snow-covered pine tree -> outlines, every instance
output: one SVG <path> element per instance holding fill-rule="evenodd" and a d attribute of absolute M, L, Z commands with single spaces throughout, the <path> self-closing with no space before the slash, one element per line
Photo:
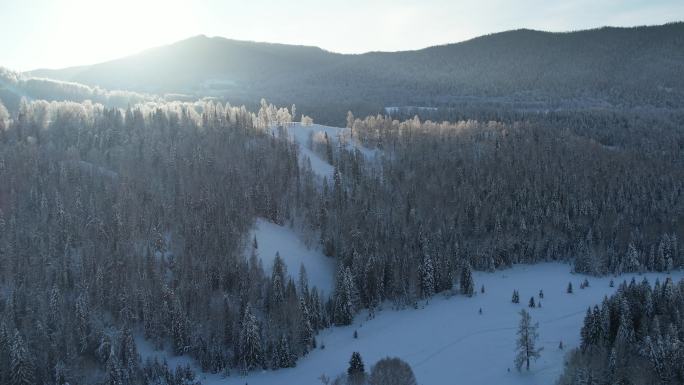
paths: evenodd
<path fill-rule="evenodd" d="M 475 286 L 472 275 L 472 270 L 470 264 L 466 262 L 463 266 L 461 273 L 460 285 L 461 293 L 468 296 L 472 296 L 474 294 Z"/>
<path fill-rule="evenodd" d="M 633 243 L 630 243 L 624 258 L 622 271 L 627 272 L 634 272 L 639 271 L 640 267 L 639 258 L 639 253 Z"/>
<path fill-rule="evenodd" d="M 432 296 L 435 292 L 435 287 L 434 268 L 431 256 L 427 252 L 423 257 L 423 258 L 419 267 L 421 298 L 428 298 Z"/>
<path fill-rule="evenodd" d="M 530 359 L 539 359 L 542 348 L 536 348 L 536 341 L 538 337 L 537 329 L 539 324 L 533 324 L 529 314 L 524 308 L 520 312 L 521 318 L 517 333 L 518 337 L 516 345 L 516 351 L 517 353 L 514 361 L 517 369 L 520 370 L 525 363 L 527 371 L 530 367 Z"/>
<path fill-rule="evenodd" d="M 514 290 L 512 296 L 511 302 L 517 304 L 518 304 L 520 300 L 518 291 L 516 290 Z"/>
<path fill-rule="evenodd" d="M 10 359 L 11 337 L 6 328 L 4 321 L 0 319 L 0 383 L 9 383 L 9 377 L 11 364 Z"/>
<path fill-rule="evenodd" d="M 285 275 L 286 267 L 278 251 L 276 254 L 273 264 L 271 279 L 269 309 L 273 311 L 280 308 L 284 301 L 285 284 Z"/>
<path fill-rule="evenodd" d="M 75 308 L 76 324 L 76 328 L 80 353 L 84 353 L 88 348 L 90 336 L 90 314 L 89 305 L 87 299 L 87 294 L 84 292 L 77 297 Z"/>
<path fill-rule="evenodd" d="M 531 308 L 535 308 L 536 306 L 535 302 L 534 297 L 530 297 L 530 299 L 528 305 Z"/>
<path fill-rule="evenodd" d="M 302 354 L 306 354 L 313 345 L 314 330 L 312 326 L 310 313 L 304 297 L 300 297 L 299 303 L 300 307 L 301 319 L 301 323 L 299 326 L 299 342 L 301 346 Z"/>
<path fill-rule="evenodd" d="M 340 266 L 338 269 L 335 290 L 333 296 L 333 322 L 337 325 L 349 325 L 352 321 L 355 313 L 354 294 L 355 288 L 352 274 L 349 268 Z"/>
<path fill-rule="evenodd" d="M 138 354 L 137 347 L 130 329 L 125 325 L 120 337 L 119 348 L 120 361 L 125 367 L 129 372 L 134 373 L 139 369 L 140 363 L 140 357 Z"/>
<path fill-rule="evenodd" d="M 112 346 L 109 352 L 109 356 L 106 362 L 105 373 L 105 385 L 125 385 L 127 381 L 125 380 L 123 371 L 119 359 L 116 355 Z"/>
<path fill-rule="evenodd" d="M 353 352 L 349 362 L 349 366 L 347 370 L 347 374 L 350 381 L 354 384 L 361 384 L 365 376 L 365 369 L 363 361 L 361 355 L 357 352 Z"/>
<path fill-rule="evenodd" d="M 278 342 L 275 347 L 273 357 L 273 368 L 285 368 L 294 367 L 296 364 L 296 357 L 291 350 L 289 342 L 287 336 L 283 334 Z"/>
<path fill-rule="evenodd" d="M 567 287 L 566 291 L 568 294 L 572 294 L 573 292 L 573 287 L 571 282 L 569 282 Z"/>
<path fill-rule="evenodd" d="M 309 297 L 309 290 L 308 275 L 305 267 L 303 263 L 300 266 L 299 274 L 298 279 L 298 289 L 300 297 L 307 298 Z"/>
<path fill-rule="evenodd" d="M 33 385 L 33 366 L 29 356 L 26 344 L 18 330 L 15 330 L 13 340 L 10 349 L 10 385 Z"/>
<path fill-rule="evenodd" d="M 174 353 L 180 355 L 186 353 L 189 345 L 189 322 L 176 298 L 172 311 L 171 329 Z"/>
<path fill-rule="evenodd" d="M 244 311 L 239 341 L 239 350 L 241 366 L 244 371 L 248 371 L 261 366 L 263 357 L 262 356 L 261 336 L 260 334 L 259 325 L 255 315 L 252 312 L 250 304 L 247 304 Z"/>

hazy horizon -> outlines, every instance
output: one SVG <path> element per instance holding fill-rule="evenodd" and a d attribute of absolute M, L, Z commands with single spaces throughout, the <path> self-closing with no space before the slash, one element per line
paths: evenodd
<path fill-rule="evenodd" d="M 70 0 L 53 3 L 46 0 L 39 0 L 29 3 L 13 1 L 0 3 L 0 14 L 13 16 L 0 26 L 0 34 L 13 38 L 0 40 L 0 65 L 14 70 L 25 71 L 41 68 L 60 68 L 92 64 L 127 56 L 154 47 L 166 45 L 198 35 L 262 42 L 314 46 L 333 52 L 355 54 L 373 51 L 404 51 L 463 41 L 488 34 L 524 28 L 554 32 L 564 32 L 605 27 L 627 27 L 662 24 L 684 20 L 684 3 L 667 0 L 649 2 L 640 0 L 628 1 L 609 1 L 598 4 L 585 0 L 575 0 L 571 2 L 528 0 L 514 4 L 500 0 L 453 2 L 434 0 L 416 3 L 409 1 L 331 2 L 322 7 L 318 3 L 308 0 L 283 7 L 271 0 L 262 0 L 248 4 L 231 1 L 204 0 L 190 8 L 178 0 L 137 2 L 126 0 L 117 2 L 115 8 L 107 2 L 88 2 L 84 0 Z M 31 18 L 31 23 L 19 22 Z M 122 23 L 128 28 L 116 28 Z"/>

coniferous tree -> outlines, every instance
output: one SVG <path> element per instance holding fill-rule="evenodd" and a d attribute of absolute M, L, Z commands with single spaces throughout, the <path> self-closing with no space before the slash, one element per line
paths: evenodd
<path fill-rule="evenodd" d="M 429 298 L 434 294 L 435 290 L 435 285 L 434 268 L 431 256 L 428 254 L 424 256 L 420 266 L 419 267 L 420 280 L 421 298 Z"/>
<path fill-rule="evenodd" d="M 10 352 L 10 385 L 32 385 L 34 380 L 33 366 L 23 338 L 19 332 L 15 330 Z"/>
<path fill-rule="evenodd" d="M 538 324 L 533 324 L 529 313 L 523 309 L 520 312 L 521 318 L 517 333 L 518 337 L 516 345 L 516 356 L 514 361 L 517 369 L 520 370 L 524 363 L 528 371 L 530 367 L 530 359 L 539 359 L 542 348 L 536 348 L 536 342 L 538 338 L 537 327 L 538 329 Z"/>
<path fill-rule="evenodd" d="M 363 361 L 360 354 L 357 352 L 353 352 L 349 362 L 349 366 L 347 370 L 347 374 L 350 380 L 354 384 L 361 384 L 365 377 L 365 369 Z"/>
<path fill-rule="evenodd" d="M 299 302 L 301 317 L 299 340 L 302 348 L 302 354 L 306 354 L 313 346 L 314 334 L 314 330 L 312 326 L 310 313 L 304 297 L 300 297 Z"/>
<path fill-rule="evenodd" d="M 355 314 L 354 295 L 354 283 L 351 271 L 348 267 L 338 267 L 335 290 L 333 296 L 333 322 L 337 325 L 347 325 L 351 323 Z"/>
<path fill-rule="evenodd" d="M 462 268 L 461 273 L 460 285 L 461 293 L 468 296 L 472 296 L 474 294 L 475 286 L 472 275 L 472 270 L 469 263 L 465 263 Z"/>
<path fill-rule="evenodd" d="M 239 341 L 239 359 L 241 364 L 242 370 L 247 371 L 257 368 L 263 363 L 261 338 L 258 321 L 252 312 L 249 303 L 244 311 Z"/>

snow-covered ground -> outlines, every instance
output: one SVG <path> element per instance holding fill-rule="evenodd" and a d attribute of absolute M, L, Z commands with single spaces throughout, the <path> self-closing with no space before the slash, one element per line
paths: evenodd
<path fill-rule="evenodd" d="M 317 337 L 318 344 L 325 344 L 325 350 L 318 349 L 298 361 L 296 368 L 251 373 L 246 377 L 232 376 L 210 384 L 255 385 L 312 385 L 321 383 L 318 379 L 323 373 L 332 378 L 346 370 L 352 352 L 359 351 L 368 367 L 385 356 L 398 356 L 412 365 L 419 384 L 429 385 L 478 384 L 553 384 L 562 372 L 565 353 L 579 344 L 579 333 L 587 307 L 601 302 L 604 296 L 613 293 L 622 280 L 630 280 L 633 275 L 625 275 L 615 279 L 615 287 L 609 287 L 610 277 L 600 278 L 587 277 L 591 287 L 579 289 L 584 276 L 570 273 L 569 265 L 553 263 L 532 265 L 521 265 L 507 270 L 490 273 L 475 272 L 477 294 L 471 298 L 456 295 L 449 298 L 437 295 L 422 309 L 384 310 L 368 321 L 366 312 L 357 316 L 352 326 L 331 328 L 320 333 Z M 538 361 L 533 364 L 530 372 L 518 372 L 513 365 L 516 332 L 519 320 L 519 310 L 524 308 L 530 310 L 533 320 L 539 323 L 539 345 L 544 348 Z M 526 306 L 533 295 L 537 302 L 540 288 L 545 292 L 541 308 L 530 309 Z M 520 292 L 520 304 L 510 303 L 513 289 Z M 668 274 L 644 274 L 653 283 L 658 276 L 662 281 Z M 573 282 L 574 294 L 566 294 L 567 282 Z M 677 281 L 683 276 L 682 271 L 670 275 Z M 485 294 L 479 293 L 480 285 L 485 285 Z M 562 351 L 558 347 L 561 339 L 565 347 Z M 358 331 L 358 339 L 353 338 L 354 329 Z M 639 282 L 644 276 L 635 275 Z M 477 314 L 481 307 L 483 315 Z"/>
<path fill-rule="evenodd" d="M 333 166 L 309 148 L 309 138 L 313 136 L 326 134 L 333 145 L 338 146 L 340 142 L 348 149 L 356 148 L 368 159 L 373 159 L 379 152 L 362 146 L 357 140 L 351 138 L 351 132 L 350 128 L 334 127 L 315 124 L 310 125 L 292 124 L 283 127 L 290 139 L 299 144 L 300 152 L 301 155 L 310 159 L 312 170 L 318 175 L 327 177 L 329 181 L 333 174 L 334 170 Z M 277 132 L 277 127 L 272 127 L 273 132 Z"/>
<path fill-rule="evenodd" d="M 324 256 L 318 248 L 308 248 L 291 228 L 277 225 L 262 218 L 258 218 L 254 229 L 250 235 L 248 247 L 252 246 L 251 240 L 256 236 L 258 248 L 258 253 L 263 263 L 265 272 L 270 275 L 276 253 L 277 251 L 286 264 L 288 274 L 297 281 L 301 264 L 305 265 L 310 287 L 317 286 L 319 290 L 324 292 L 324 298 L 331 294 L 333 286 L 335 267 L 334 259 Z"/>
<path fill-rule="evenodd" d="M 196 371 L 200 377 L 205 377 L 207 376 L 200 372 L 200 369 L 196 362 L 189 356 L 178 356 L 173 354 L 170 349 L 162 350 L 156 350 L 152 342 L 145 339 L 142 334 L 137 334 L 134 338 L 136 343 L 136 347 L 143 362 L 144 362 L 148 359 L 152 360 L 156 359 L 161 362 L 166 358 L 169 368 L 174 369 L 178 366 L 184 366 L 188 365 Z M 212 375 L 214 380 L 218 380 L 220 376 L 216 375 Z"/>

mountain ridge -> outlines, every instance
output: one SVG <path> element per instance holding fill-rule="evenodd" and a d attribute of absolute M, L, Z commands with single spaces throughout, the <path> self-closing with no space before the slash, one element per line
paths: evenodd
<path fill-rule="evenodd" d="M 222 98 L 233 103 L 256 103 L 262 96 L 280 104 L 293 102 L 323 115 L 334 114 L 339 118 L 349 109 L 365 108 L 359 113 L 376 113 L 388 106 L 426 106 L 452 108 L 467 103 L 501 103 L 528 108 L 573 108 L 577 106 L 593 108 L 631 108 L 637 106 L 679 108 L 684 104 L 684 22 L 676 22 L 657 26 L 635 27 L 610 27 L 570 32 L 549 32 L 521 29 L 485 35 L 461 42 L 428 47 L 419 50 L 388 52 L 379 51 L 360 54 L 341 54 L 310 46 L 255 42 L 197 35 L 166 46 L 156 47 L 137 54 L 93 65 L 59 70 L 37 70 L 28 74 L 107 88 L 154 93 L 181 93 Z"/>

